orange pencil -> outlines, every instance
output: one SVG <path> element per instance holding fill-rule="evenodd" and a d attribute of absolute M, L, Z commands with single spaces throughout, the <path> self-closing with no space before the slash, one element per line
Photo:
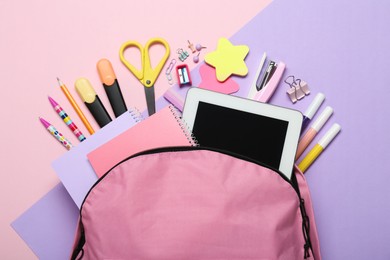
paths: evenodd
<path fill-rule="evenodd" d="M 57 76 L 57 80 L 60 87 L 63 92 L 67 98 L 78 115 L 86 127 L 90 134 L 94 134 L 95 131 L 94 130 L 89 122 L 79 107 L 76 102 L 71 95 L 66 86 L 62 83 L 58 77 Z"/>

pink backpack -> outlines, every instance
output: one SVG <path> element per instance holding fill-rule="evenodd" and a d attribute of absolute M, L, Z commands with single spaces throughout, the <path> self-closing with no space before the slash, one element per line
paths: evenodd
<path fill-rule="evenodd" d="M 171 147 L 147 151 L 128 158 L 114 167 L 95 183 L 87 195 L 81 207 L 79 224 L 72 259 L 287 259 L 320 259 L 320 248 L 308 188 L 303 174 L 296 169 L 291 181 L 285 178 L 283 174 L 257 162 L 239 155 L 202 147 Z"/>

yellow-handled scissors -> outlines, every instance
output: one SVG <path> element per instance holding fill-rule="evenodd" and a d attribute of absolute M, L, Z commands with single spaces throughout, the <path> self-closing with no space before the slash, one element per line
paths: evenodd
<path fill-rule="evenodd" d="M 120 49 L 120 59 L 124 65 L 128 68 L 133 75 L 138 78 L 142 85 L 144 86 L 147 105 L 149 115 L 155 114 L 155 103 L 154 84 L 158 77 L 161 71 L 169 56 L 170 52 L 169 44 L 164 39 L 160 38 L 152 38 L 146 43 L 144 47 L 136 41 L 128 41 L 123 44 Z M 125 59 L 124 54 L 125 50 L 132 47 L 138 48 L 141 54 L 141 63 L 142 67 L 140 71 L 132 65 L 129 61 Z M 149 53 L 149 48 L 153 45 L 157 45 L 163 45 L 165 49 L 165 53 L 161 60 L 155 68 L 152 68 Z"/>

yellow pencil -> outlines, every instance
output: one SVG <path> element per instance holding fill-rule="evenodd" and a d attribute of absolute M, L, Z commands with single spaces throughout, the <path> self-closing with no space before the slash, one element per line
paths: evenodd
<path fill-rule="evenodd" d="M 333 124 L 331 128 L 328 131 L 319 141 L 310 151 L 303 160 L 299 163 L 298 168 L 304 173 L 317 158 L 322 152 L 341 130 L 341 128 L 339 124 Z"/>
<path fill-rule="evenodd" d="M 57 76 L 57 80 L 60 87 L 63 92 L 67 98 L 78 115 L 87 129 L 91 135 L 95 132 L 91 125 L 79 107 L 74 99 L 71 95 L 66 86 L 62 83 L 58 77 Z"/>

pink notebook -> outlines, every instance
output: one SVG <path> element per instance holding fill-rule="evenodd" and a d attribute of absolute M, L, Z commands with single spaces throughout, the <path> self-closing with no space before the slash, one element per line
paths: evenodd
<path fill-rule="evenodd" d="M 171 146 L 194 146 L 196 143 L 190 133 L 182 122 L 178 113 L 172 106 L 168 106 L 146 119 L 135 125 L 121 134 L 99 147 L 88 154 L 87 157 L 95 172 L 99 178 L 103 175 L 118 163 L 132 155 L 142 151 L 155 148 Z"/>

